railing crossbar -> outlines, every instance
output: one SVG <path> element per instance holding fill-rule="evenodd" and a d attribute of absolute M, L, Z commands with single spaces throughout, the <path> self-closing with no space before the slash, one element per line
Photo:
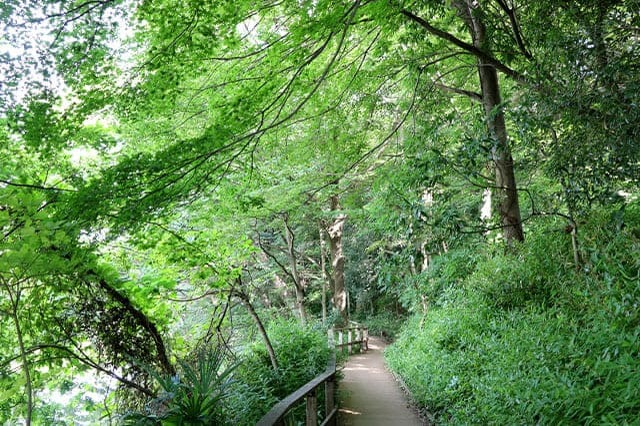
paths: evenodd
<path fill-rule="evenodd" d="M 322 373 L 273 406 L 271 410 L 256 424 L 259 426 L 269 426 L 277 424 L 292 406 L 301 401 L 310 394 L 315 393 L 316 388 L 327 380 L 333 380 L 336 370 L 335 353 L 331 358 L 328 363 L 327 369 Z"/>
<path fill-rule="evenodd" d="M 336 365 L 335 350 L 328 362 L 326 370 L 273 406 L 271 410 L 258 421 L 257 426 L 270 426 L 283 424 L 283 418 L 292 407 L 306 398 L 306 425 L 317 426 L 317 388 L 325 382 L 325 418 L 321 425 L 335 425 L 338 409 L 334 404 L 334 397 Z M 348 354 L 352 353 L 353 345 L 360 344 L 360 350 L 368 351 L 368 331 L 366 327 L 356 326 L 351 326 L 340 329 L 329 329 L 329 343 L 332 348 L 339 348 L 348 347 Z M 335 342 L 335 332 L 338 332 L 338 343 Z M 346 333 L 347 342 L 342 341 Z"/>

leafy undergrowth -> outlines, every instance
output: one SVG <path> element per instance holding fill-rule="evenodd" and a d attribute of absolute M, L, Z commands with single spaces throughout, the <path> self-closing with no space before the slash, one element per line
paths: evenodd
<path fill-rule="evenodd" d="M 267 330 L 277 356 L 279 368 L 274 371 L 263 341 L 255 341 L 239 359 L 233 361 L 226 359 L 219 348 L 204 350 L 190 363 L 184 361 L 175 377 L 163 377 L 157 374 L 152 374 L 160 388 L 159 396 L 149 401 L 141 412 L 128 412 L 122 418 L 124 424 L 139 425 L 253 425 L 280 400 L 326 369 L 329 353 L 324 332 L 320 327 L 302 326 L 294 320 L 278 319 L 270 323 Z M 300 408 L 294 408 L 288 415 L 287 421 L 300 417 Z"/>
<path fill-rule="evenodd" d="M 369 334 L 370 335 L 380 336 L 390 341 L 394 340 L 401 328 L 401 326 L 405 319 L 405 317 L 389 312 L 382 312 L 382 313 L 358 320 L 360 322 L 367 326 Z"/>
<path fill-rule="evenodd" d="M 559 223 L 549 223 L 528 235 L 528 240 L 515 254 L 475 257 L 476 264 L 463 279 L 446 285 L 439 284 L 437 293 L 431 292 L 432 307 L 424 318 L 416 317 L 407 323 L 395 344 L 387 350 L 386 355 L 391 368 L 401 375 L 418 403 L 431 411 L 437 424 L 636 424 L 640 415 L 640 309 L 640 205 L 627 205 L 622 222 L 619 214 L 602 213 L 581 228 L 583 267 L 575 270 L 569 237 L 554 231 Z M 435 287 L 427 281 L 435 278 L 432 270 L 423 283 L 426 291 Z"/>
<path fill-rule="evenodd" d="M 319 326 L 302 326 L 294 320 L 277 319 L 270 323 L 267 330 L 273 344 L 279 367 L 277 371 L 273 370 L 264 345 L 260 340 L 253 344 L 235 373 L 236 385 L 226 403 L 230 424 L 239 425 L 254 425 L 276 403 L 325 370 L 330 352 L 326 342 L 326 332 Z M 297 413 L 294 411 L 291 415 L 295 417 Z"/>

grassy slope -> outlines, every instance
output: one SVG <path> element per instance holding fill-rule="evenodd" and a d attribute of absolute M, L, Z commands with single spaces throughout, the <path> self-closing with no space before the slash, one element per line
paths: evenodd
<path fill-rule="evenodd" d="M 515 255 L 482 256 L 475 253 L 452 253 L 423 279 L 422 287 L 432 302 L 430 311 L 423 320 L 415 318 L 408 322 L 396 343 L 386 353 L 392 368 L 403 377 L 417 401 L 435 414 L 437 423 L 448 424 L 636 424 L 640 418 L 640 214 L 640 202 L 627 206 L 624 214 L 605 212 L 594 216 L 580 231 L 584 266 L 578 272 L 573 265 L 569 237 L 559 232 L 562 224 L 549 222 L 528 234 L 528 240 Z M 461 265 L 459 277 L 450 271 L 457 261 Z"/>

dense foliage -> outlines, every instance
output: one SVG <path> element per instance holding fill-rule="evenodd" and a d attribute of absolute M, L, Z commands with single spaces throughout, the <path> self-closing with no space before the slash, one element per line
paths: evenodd
<path fill-rule="evenodd" d="M 4 0 L 0 6 L 0 343 L 0 422 L 14 424 L 178 423 L 182 422 L 251 424 L 275 402 L 322 369 L 327 357 L 324 328 L 356 318 L 388 338 L 399 337 L 387 356 L 421 404 L 443 423 L 632 423 L 638 415 L 635 364 L 638 344 L 640 121 L 640 3 L 636 0 L 539 1 L 283 0 Z"/>
<path fill-rule="evenodd" d="M 325 370 L 329 359 L 329 349 L 326 343 L 326 334 L 320 326 L 302 327 L 294 321 L 275 320 L 268 329 L 279 357 L 279 369 L 275 372 L 271 367 L 263 343 L 252 343 L 236 373 L 237 388 L 231 396 L 226 407 L 231 424 L 254 424 L 276 403 Z M 293 412 L 292 418 L 300 414 Z"/>
<path fill-rule="evenodd" d="M 626 206 L 621 217 L 616 209 L 595 213 L 585 226 L 585 253 L 589 258 L 579 271 L 573 267 L 567 240 L 557 220 L 541 224 L 541 232 L 530 237 L 515 255 L 486 255 L 470 252 L 453 252 L 445 257 L 455 263 L 455 256 L 464 255 L 473 259 L 472 266 L 455 278 L 442 280 L 430 272 L 419 279 L 433 300 L 433 307 L 424 318 L 417 316 L 408 322 L 395 345 L 386 353 L 392 368 L 400 374 L 418 402 L 433 413 L 439 424 L 556 424 L 571 423 L 594 424 L 631 424 L 638 418 L 640 407 L 636 394 L 638 379 L 636 370 L 639 344 L 637 307 L 640 275 L 640 205 L 637 201 Z M 511 271 L 516 280 L 501 280 L 498 271 Z M 440 285 L 430 284 L 440 279 Z"/>
<path fill-rule="evenodd" d="M 152 373 L 162 389 L 158 396 L 145 403 L 143 410 L 124 414 L 123 418 L 124 424 L 141 425 L 224 425 L 253 425 L 276 403 L 325 370 L 329 357 L 329 349 L 326 343 L 324 330 L 320 327 L 303 327 L 293 320 L 275 319 L 269 324 L 268 331 L 279 357 L 279 370 L 273 370 L 263 343 L 245 342 L 245 350 L 233 361 L 227 357 L 220 346 L 203 348 L 188 361 L 180 362 L 180 370 L 175 377 Z M 293 411 L 289 416 L 294 419 L 297 412 Z"/>

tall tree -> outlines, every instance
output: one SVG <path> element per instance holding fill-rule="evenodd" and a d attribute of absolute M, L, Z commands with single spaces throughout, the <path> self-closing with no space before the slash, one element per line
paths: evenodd
<path fill-rule="evenodd" d="M 479 2 L 462 0 L 450 3 L 467 28 L 472 42 L 468 43 L 458 38 L 452 33 L 440 29 L 408 9 L 402 9 L 402 14 L 418 24 L 429 34 L 445 41 L 452 47 L 456 47 L 476 57 L 478 74 L 481 91 L 479 96 L 485 112 L 485 118 L 492 141 L 491 156 L 495 172 L 495 190 L 498 194 L 497 201 L 503 234 L 507 243 L 524 240 L 519 200 L 513 160 L 506 127 L 499 82 L 498 71 L 502 71 L 509 76 L 520 80 L 518 74 L 496 59 L 492 51 L 492 43 L 487 28 L 486 13 Z M 466 91 L 461 88 L 439 85 L 446 90 L 476 98 L 475 91 Z M 513 33 L 519 45 L 522 43 L 520 31 L 514 20 Z M 515 19 L 515 10 L 509 8 L 502 2 L 497 2 L 502 6 L 509 17 Z M 522 45 L 523 54 L 528 54 Z"/>
<path fill-rule="evenodd" d="M 343 235 L 345 222 L 347 217 L 341 210 L 339 199 L 337 195 L 330 196 L 330 209 L 332 216 L 331 220 L 326 225 L 326 232 L 329 238 L 330 245 L 331 265 L 331 281 L 333 306 L 338 312 L 345 325 L 349 321 L 347 307 L 348 299 L 347 289 L 345 285 L 345 258 L 343 248 Z"/>
<path fill-rule="evenodd" d="M 496 189 L 499 195 L 498 200 L 498 208 L 503 227 L 505 238 L 508 242 L 515 241 L 523 241 L 524 237 L 513 160 L 509 143 L 501 97 L 497 68 L 481 55 L 478 58 L 478 71 L 481 89 L 483 106 L 491 137 L 495 141 L 491 151 L 491 158 L 495 166 L 496 182 Z M 478 3 L 466 0 L 453 3 L 463 18 L 471 34 L 473 46 L 481 52 L 491 52 L 491 43 L 487 35 L 487 29 L 481 17 L 481 13 L 478 9 Z M 514 35 L 519 36 L 519 32 L 514 30 Z"/>

